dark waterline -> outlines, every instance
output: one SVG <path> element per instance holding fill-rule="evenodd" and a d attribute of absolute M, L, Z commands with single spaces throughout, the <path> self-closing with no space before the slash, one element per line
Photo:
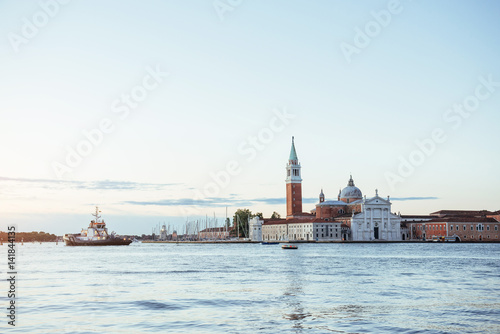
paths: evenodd
<path fill-rule="evenodd" d="M 500 332 L 500 244 L 300 244 L 298 251 L 282 250 L 280 245 L 240 244 L 225 245 L 211 244 L 136 244 L 114 247 L 67 247 L 61 244 L 26 244 L 18 246 L 18 325 L 9 331 L 24 333 L 83 333 L 96 332 L 115 333 L 132 332 L 139 333 L 160 332 L 183 333 L 328 333 L 496 333 Z M 8 300 L 5 293 L 1 298 L 5 306 Z M 7 328 L 6 315 L 0 328 Z"/>

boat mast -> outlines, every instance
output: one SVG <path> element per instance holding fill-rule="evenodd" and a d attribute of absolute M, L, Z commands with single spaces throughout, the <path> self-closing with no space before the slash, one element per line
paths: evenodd
<path fill-rule="evenodd" d="M 96 210 L 95 214 L 93 214 L 91 215 L 95 217 L 95 223 L 97 223 L 99 218 L 101 218 L 101 216 L 99 216 L 99 212 L 101 211 L 98 210 L 98 206 L 96 206 Z"/>

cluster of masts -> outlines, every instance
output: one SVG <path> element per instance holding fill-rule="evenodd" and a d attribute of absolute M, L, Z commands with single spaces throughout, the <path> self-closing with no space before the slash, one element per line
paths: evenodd
<path fill-rule="evenodd" d="M 180 229 L 176 230 L 169 224 L 160 225 L 160 223 L 155 227 L 152 228 L 152 235 L 154 235 L 155 240 L 183 240 L 187 241 L 210 240 L 221 240 L 227 238 L 222 236 L 223 235 L 227 236 L 230 229 L 227 217 L 222 225 L 214 214 L 213 218 L 206 217 L 204 220 L 186 221 Z"/>

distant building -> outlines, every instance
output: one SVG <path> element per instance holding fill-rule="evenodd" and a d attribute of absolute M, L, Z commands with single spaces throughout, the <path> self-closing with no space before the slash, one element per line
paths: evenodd
<path fill-rule="evenodd" d="M 207 228 L 199 232 L 198 237 L 199 240 L 219 240 L 228 239 L 232 228 L 220 227 L 214 227 L 212 228 Z"/>
<path fill-rule="evenodd" d="M 381 240 L 394 241 L 404 240 L 404 235 L 401 234 L 401 216 L 391 213 L 391 204 L 387 196 L 387 200 L 378 196 L 378 192 L 376 190 L 376 196 L 370 199 L 362 201 L 360 213 L 353 213 L 350 226 L 352 235 L 350 240 L 363 241 Z"/>
<path fill-rule="evenodd" d="M 163 225 L 160 231 L 160 235 L 159 239 L 160 241 L 164 241 L 167 240 L 167 232 L 166 225 Z"/>
<path fill-rule="evenodd" d="M 391 206 L 390 200 L 381 199 L 376 191 L 375 197 L 368 199 L 364 198 L 360 189 L 356 187 L 351 176 L 346 187 L 340 191 L 337 200 L 325 201 L 325 196 L 322 189 L 319 198 L 319 202 L 310 213 L 302 212 L 302 189 L 301 166 L 298 159 L 293 137 L 289 159 L 286 168 L 286 206 L 287 212 L 286 219 L 276 219 L 252 220 L 251 226 L 256 232 L 260 226 L 262 230 L 261 240 L 268 241 L 332 241 L 351 240 L 360 241 L 383 240 L 402 240 L 400 225 L 402 218 L 390 212 Z M 260 235 L 255 233 L 255 240 L 259 240 Z"/>
<path fill-rule="evenodd" d="M 432 240 L 433 238 L 448 237 L 458 241 L 489 242 L 499 242 L 500 216 L 500 211 L 493 212 L 484 210 L 477 211 L 469 210 L 442 210 L 430 214 L 429 216 L 402 216 L 408 226 L 413 240 Z"/>
<path fill-rule="evenodd" d="M 249 221 L 249 239 L 252 241 L 262 241 L 262 225 L 264 221 L 264 220 L 257 216 L 252 218 Z"/>
<path fill-rule="evenodd" d="M 355 241 L 394 241 L 443 239 L 461 241 L 499 241 L 500 217 L 500 211 L 442 210 L 426 215 L 399 215 L 391 212 L 391 204 L 389 196 L 385 198 L 380 197 L 376 189 L 374 197 L 366 198 L 355 184 L 351 174 L 347 186 L 340 190 L 336 200 L 327 200 L 322 188 L 319 197 L 319 201 L 310 212 L 303 212 L 301 166 L 297 155 L 293 136 L 289 159 L 286 168 L 286 219 L 261 219 L 257 217 L 250 220 L 249 224 L 251 240 L 260 241 L 340 241 L 344 240 Z"/>

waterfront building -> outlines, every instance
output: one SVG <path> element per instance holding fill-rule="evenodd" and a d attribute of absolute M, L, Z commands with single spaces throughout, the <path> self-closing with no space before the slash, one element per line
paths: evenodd
<path fill-rule="evenodd" d="M 290 154 L 286 169 L 286 206 L 287 214 L 285 219 L 262 219 L 255 217 L 249 221 L 250 239 L 256 241 L 319 241 L 389 241 L 428 240 L 442 238 L 459 241 L 499 241 L 500 217 L 500 211 L 477 211 L 443 210 L 426 215 L 402 215 L 391 212 L 391 206 L 390 197 L 382 198 L 375 189 L 375 197 L 367 198 L 355 184 L 351 174 L 346 187 L 340 190 L 335 200 L 327 200 L 323 189 L 321 189 L 318 202 L 310 212 L 302 212 L 302 188 L 301 165 L 298 159 L 293 136 Z"/>
<path fill-rule="evenodd" d="M 442 237 L 447 237 L 456 241 L 488 242 L 496 242 L 500 241 L 499 237 L 500 221 L 500 211 L 493 212 L 484 210 L 477 211 L 469 210 L 442 210 L 430 214 L 429 216 L 402 216 L 408 226 L 413 240 L 430 240 Z"/>
<path fill-rule="evenodd" d="M 165 224 L 163 224 L 161 229 L 160 232 L 159 240 L 162 241 L 166 241 L 167 239 L 167 229 Z"/>
<path fill-rule="evenodd" d="M 222 227 L 215 227 L 211 228 L 207 228 L 200 231 L 198 235 L 198 239 L 201 240 L 221 240 L 228 239 L 232 228 Z"/>
<path fill-rule="evenodd" d="M 350 226 L 351 230 L 351 239 L 358 241 L 368 241 L 379 240 L 394 241 L 405 240 L 405 235 L 401 233 L 401 216 L 391 213 L 391 203 L 389 200 L 389 195 L 386 200 L 378 196 L 378 190 L 374 198 L 364 199 L 361 204 L 361 213 L 353 213 Z"/>
<path fill-rule="evenodd" d="M 249 220 L 249 239 L 252 241 L 262 241 L 262 224 L 265 221 L 258 216 L 255 216 Z"/>
<path fill-rule="evenodd" d="M 265 241 L 341 241 L 341 223 L 323 219 L 311 218 L 309 219 L 275 219 L 265 220 L 262 226 L 262 240 Z"/>
<path fill-rule="evenodd" d="M 325 201 L 325 195 L 322 188 L 319 197 L 319 202 L 311 212 L 302 212 L 302 189 L 301 166 L 297 154 L 293 136 L 289 159 L 286 168 L 286 206 L 287 214 L 285 219 L 264 219 L 252 218 L 249 224 L 251 240 L 260 241 L 332 241 L 350 240 L 359 241 L 384 240 L 401 240 L 400 217 L 390 212 L 391 206 L 389 199 L 385 200 L 378 196 L 378 192 L 373 198 L 363 198 L 361 190 L 355 186 L 354 181 L 351 174 L 346 187 L 340 190 L 336 200 Z"/>

